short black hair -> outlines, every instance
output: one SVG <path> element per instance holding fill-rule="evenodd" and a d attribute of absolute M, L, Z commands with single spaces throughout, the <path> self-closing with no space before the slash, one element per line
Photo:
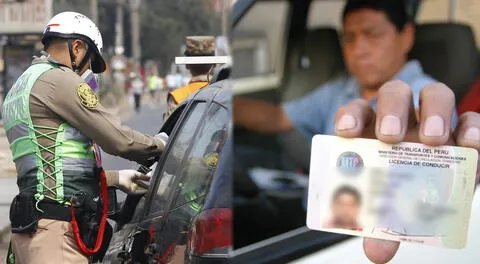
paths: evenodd
<path fill-rule="evenodd" d="M 192 76 L 195 76 L 208 74 L 214 65 L 215 64 L 188 64 L 187 67 L 190 72 L 191 72 Z"/>
<path fill-rule="evenodd" d="M 384 12 L 389 20 L 389 21 L 393 23 L 399 32 L 403 30 L 405 25 L 411 22 L 410 16 L 407 11 L 407 6 L 404 0 L 348 0 L 344 8 L 342 16 L 342 21 L 344 21 L 347 15 L 352 12 L 362 9 L 371 9 Z"/>
<path fill-rule="evenodd" d="M 66 39 L 54 37 L 49 37 L 44 39 L 44 49 L 45 51 L 51 47 L 52 45 L 62 43 L 66 43 L 67 41 Z"/>
<path fill-rule="evenodd" d="M 334 201 L 341 195 L 345 194 L 352 195 L 356 200 L 359 205 L 361 202 L 361 198 L 360 194 L 357 189 L 354 188 L 350 186 L 345 185 L 340 187 L 334 192 L 333 197 L 333 201 Z"/>

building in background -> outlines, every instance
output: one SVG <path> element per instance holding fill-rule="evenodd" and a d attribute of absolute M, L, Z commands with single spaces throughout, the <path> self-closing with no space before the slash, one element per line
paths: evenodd
<path fill-rule="evenodd" d="M 2 100 L 15 81 L 30 64 L 34 53 L 42 49 L 41 36 L 45 25 L 52 16 L 52 0 L 44 0 L 0 1 L 0 88 L 2 88 Z"/>

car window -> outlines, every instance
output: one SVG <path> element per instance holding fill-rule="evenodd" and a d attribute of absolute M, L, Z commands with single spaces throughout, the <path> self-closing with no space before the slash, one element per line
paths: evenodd
<path fill-rule="evenodd" d="M 232 47 L 232 52 L 235 65 L 232 70 L 232 77 L 237 80 L 233 89 L 238 93 L 259 89 L 276 87 L 282 76 L 286 41 L 286 30 L 290 5 L 287 1 L 268 1 L 255 3 L 249 11 L 239 22 L 233 30 Z M 266 14 L 276 14 L 274 15 L 264 15 Z M 266 77 L 270 78 L 266 81 Z"/>
<path fill-rule="evenodd" d="M 203 196 L 207 193 L 211 181 L 216 169 L 220 153 L 225 143 L 227 136 L 227 128 L 230 117 L 227 110 L 218 104 L 213 103 L 208 111 L 206 118 L 203 123 L 204 124 L 193 142 L 193 146 L 179 174 L 182 177 L 178 183 L 176 192 L 177 196 L 171 208 L 172 210 L 189 202 L 193 202 L 199 207 L 203 202 Z"/>
<path fill-rule="evenodd" d="M 193 105 L 187 110 L 189 111 L 173 138 L 170 139 L 169 147 L 167 155 L 164 161 L 164 166 L 157 166 L 154 174 L 155 180 L 155 187 L 152 191 L 154 195 L 149 211 L 149 215 L 162 213 L 168 203 L 168 199 L 172 193 L 173 188 L 170 187 L 175 181 L 181 168 L 181 164 L 185 154 L 188 150 L 196 130 L 201 120 L 207 106 L 206 102 L 201 102 Z"/>

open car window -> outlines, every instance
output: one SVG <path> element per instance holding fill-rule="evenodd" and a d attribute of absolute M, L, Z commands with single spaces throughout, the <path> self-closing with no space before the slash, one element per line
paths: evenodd
<path fill-rule="evenodd" d="M 269 1 L 267 2 L 258 2 L 254 4 L 246 15 L 239 22 L 233 30 L 232 49 L 235 65 L 232 70 L 232 76 L 236 81 L 234 88 L 235 93 L 243 93 L 255 90 L 263 90 L 278 87 L 283 74 L 284 56 L 285 54 L 287 33 L 285 29 L 288 21 L 290 6 L 288 1 Z M 264 15 L 266 14 L 276 14 L 274 15 Z"/>

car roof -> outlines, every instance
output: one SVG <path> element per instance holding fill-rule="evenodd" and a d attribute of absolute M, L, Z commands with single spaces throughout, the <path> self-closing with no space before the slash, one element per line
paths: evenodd
<path fill-rule="evenodd" d="M 206 87 L 201 89 L 197 92 L 191 95 L 180 104 L 182 105 L 187 104 L 192 101 L 208 101 L 212 100 L 212 101 L 222 105 L 223 106 L 228 109 L 230 109 L 231 100 L 232 96 L 231 83 L 229 80 L 224 80 L 210 84 Z"/>

